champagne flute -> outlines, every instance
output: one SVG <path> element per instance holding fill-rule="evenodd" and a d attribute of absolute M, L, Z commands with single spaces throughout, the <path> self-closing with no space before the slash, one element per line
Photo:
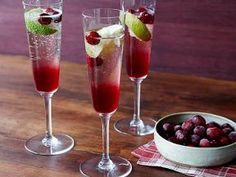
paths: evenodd
<path fill-rule="evenodd" d="M 129 134 L 136 136 L 142 136 L 151 134 L 154 132 L 155 120 L 149 118 L 143 119 L 140 118 L 140 101 L 141 83 L 148 75 L 151 52 L 152 41 L 154 21 L 156 2 L 155 0 L 121 0 L 121 7 L 125 14 L 126 33 L 125 40 L 125 49 L 126 65 L 127 73 L 130 79 L 130 80 L 134 82 L 135 89 L 134 104 L 134 113 L 132 118 L 126 118 L 119 120 L 114 124 L 114 128 L 120 133 Z"/>
<path fill-rule="evenodd" d="M 60 59 L 61 43 L 61 34 L 62 16 L 62 12 L 63 0 L 23 0 L 24 14 L 25 22 L 27 33 L 29 49 L 30 58 L 32 62 L 32 66 L 34 81 L 35 88 L 38 93 L 43 97 L 45 106 L 46 116 L 46 133 L 44 134 L 35 136 L 26 141 L 25 147 L 29 152 L 40 155 L 53 155 L 62 154 L 72 149 L 74 145 L 74 140 L 70 136 L 63 134 L 53 134 L 52 129 L 52 98 L 54 94 L 57 90 L 59 85 Z"/>
<path fill-rule="evenodd" d="M 91 9 L 83 11 L 83 22 L 85 45 L 89 80 L 93 106 L 100 118 L 102 123 L 102 132 L 103 152 L 101 157 L 90 159 L 80 164 L 80 171 L 83 175 L 96 177 L 99 176 L 109 176 L 111 177 L 126 176 L 132 171 L 132 167 L 129 161 L 123 158 L 116 156 L 109 156 L 109 123 L 110 119 L 118 107 L 120 92 L 120 80 L 122 57 L 123 51 L 124 27 L 120 21 L 124 16 L 120 15 L 121 11 L 114 9 L 103 9 L 99 8 L 97 9 Z"/>

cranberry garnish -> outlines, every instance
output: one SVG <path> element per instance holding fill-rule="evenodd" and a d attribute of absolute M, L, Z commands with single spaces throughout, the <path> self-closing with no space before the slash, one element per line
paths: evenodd
<path fill-rule="evenodd" d="M 174 131 L 176 131 L 182 129 L 181 126 L 182 125 L 175 125 L 174 127 Z"/>
<path fill-rule="evenodd" d="M 230 144 L 230 139 L 226 136 L 222 136 L 224 137 L 221 137 L 219 141 L 222 146 Z"/>
<path fill-rule="evenodd" d="M 176 139 L 180 142 L 182 143 L 186 143 L 188 139 L 188 135 L 186 131 L 180 130 L 179 130 L 175 132 Z"/>
<path fill-rule="evenodd" d="M 226 123 L 222 124 L 221 127 L 222 129 L 227 128 L 233 129 L 231 130 L 234 131 L 234 129 L 230 124 Z"/>
<path fill-rule="evenodd" d="M 136 11 L 132 9 L 128 9 L 128 12 L 132 14 L 136 13 L 134 12 Z"/>
<path fill-rule="evenodd" d="M 40 13 L 40 16 L 38 20 L 39 23 L 43 25 L 49 25 L 51 23 L 52 19 L 51 17 L 46 17 L 50 15 L 46 13 L 42 13 L 41 15 Z"/>
<path fill-rule="evenodd" d="M 53 8 L 49 7 L 44 11 L 47 13 L 53 13 L 55 10 Z"/>
<path fill-rule="evenodd" d="M 143 12 L 147 12 L 147 10 L 143 7 L 141 7 L 137 9 L 136 12 L 139 13 Z"/>
<path fill-rule="evenodd" d="M 87 57 L 87 64 L 90 65 L 88 66 L 92 68 L 96 66 L 101 66 L 103 63 L 103 59 L 102 59 L 98 57 L 97 58 Z"/>
<path fill-rule="evenodd" d="M 234 130 L 228 127 L 225 128 L 222 129 L 222 130 L 225 135 L 227 135 Z"/>
<path fill-rule="evenodd" d="M 139 16 L 137 17 L 145 24 L 153 24 L 154 20 L 154 16 L 150 14 L 147 12 L 141 12 Z"/>
<path fill-rule="evenodd" d="M 87 36 L 86 34 L 86 40 L 89 44 L 93 45 L 97 45 L 100 41 L 99 37 L 100 39 L 101 36 L 95 31 L 91 31 Z"/>
<path fill-rule="evenodd" d="M 220 128 L 220 125 L 217 123 L 213 121 L 208 123 L 207 122 L 206 127 L 209 128 L 216 127 Z"/>
<path fill-rule="evenodd" d="M 193 146 L 198 146 L 201 138 L 200 137 L 199 135 L 194 134 L 192 135 L 191 136 L 191 144 L 195 145 Z"/>

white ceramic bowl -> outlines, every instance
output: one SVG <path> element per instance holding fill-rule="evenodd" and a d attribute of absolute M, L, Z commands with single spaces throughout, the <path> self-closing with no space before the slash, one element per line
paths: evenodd
<path fill-rule="evenodd" d="M 208 166 L 215 166 L 224 164 L 231 161 L 236 158 L 236 142 L 225 146 L 219 147 L 212 147 L 206 148 L 185 146 L 173 143 L 163 138 L 157 131 L 165 122 L 180 123 L 189 118 L 195 115 L 199 115 L 203 116 L 206 120 L 206 122 L 214 121 L 220 124 L 220 125 L 224 123 L 228 123 L 233 126 L 236 131 L 236 124 L 235 122 L 224 117 L 212 114 L 200 112 L 181 112 L 179 113 L 175 113 L 164 117 L 159 120 L 156 124 L 154 135 L 154 140 L 159 152 L 167 159 L 175 162 L 187 165 L 199 167 Z"/>

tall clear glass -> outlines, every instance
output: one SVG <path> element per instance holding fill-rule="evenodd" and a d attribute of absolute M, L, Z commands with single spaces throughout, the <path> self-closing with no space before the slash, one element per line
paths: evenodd
<path fill-rule="evenodd" d="M 100 117 L 102 125 L 102 133 L 103 151 L 102 156 L 87 160 L 80 165 L 80 172 L 85 176 L 90 176 L 94 177 L 101 176 L 107 176 L 111 177 L 126 176 L 132 171 L 132 167 L 129 161 L 123 158 L 116 156 L 109 156 L 109 123 L 110 119 L 118 107 L 120 92 L 120 78 L 123 49 L 124 35 L 124 26 L 121 22 L 123 17 L 120 10 L 112 9 L 90 9 L 83 12 L 83 22 L 85 46 L 89 80 L 90 84 L 90 89 L 92 97 L 93 107 Z"/>
<path fill-rule="evenodd" d="M 53 134 L 52 129 L 52 98 L 54 94 L 57 90 L 59 85 L 60 59 L 61 45 L 61 36 L 62 16 L 62 12 L 63 0 L 23 0 L 24 14 L 25 22 L 27 33 L 29 49 L 30 58 L 32 63 L 32 68 L 35 88 L 38 93 L 43 97 L 45 106 L 46 116 L 46 130 L 45 134 L 35 136 L 26 141 L 25 148 L 30 152 L 35 154 L 44 155 L 55 155 L 64 153 L 72 149 L 74 145 L 74 140 L 70 136 L 63 134 Z"/>
<path fill-rule="evenodd" d="M 155 120 L 149 118 L 141 119 L 140 114 L 140 101 L 141 83 L 148 75 L 150 59 L 151 55 L 151 51 L 153 32 L 154 20 L 156 4 L 156 0 L 121 0 L 121 7 L 125 14 L 126 33 L 125 40 L 125 51 L 126 65 L 127 73 L 131 81 L 133 81 L 135 89 L 134 90 L 135 93 L 134 98 L 134 113 L 132 118 L 126 118 L 119 120 L 114 124 L 114 128 L 120 133 L 129 134 L 137 136 L 142 136 L 154 133 Z"/>

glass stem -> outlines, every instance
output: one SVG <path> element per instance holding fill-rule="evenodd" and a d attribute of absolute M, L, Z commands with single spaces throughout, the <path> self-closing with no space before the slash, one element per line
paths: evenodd
<path fill-rule="evenodd" d="M 142 126 L 143 124 L 142 120 L 140 118 L 140 99 L 141 85 L 142 79 L 136 79 L 132 80 L 134 81 L 134 93 L 135 91 L 134 100 L 134 110 L 133 119 L 130 123 L 130 126 Z"/>
<path fill-rule="evenodd" d="M 103 170 L 111 170 L 114 166 L 114 165 L 110 158 L 109 153 L 109 125 L 110 119 L 112 115 L 111 113 L 106 113 L 108 114 L 100 114 L 102 125 L 102 143 L 103 149 L 102 158 L 100 162 L 99 163 L 98 167 Z"/>
<path fill-rule="evenodd" d="M 44 95 L 44 100 L 46 115 L 46 135 L 49 139 L 50 138 L 53 136 L 52 133 L 52 95 Z"/>
<path fill-rule="evenodd" d="M 44 99 L 45 110 L 46 114 L 46 133 L 45 137 L 42 141 L 42 142 L 45 146 L 49 147 L 56 143 L 56 138 L 53 136 L 52 131 L 52 99 L 53 93 L 43 93 L 45 94 L 41 94 Z"/>

